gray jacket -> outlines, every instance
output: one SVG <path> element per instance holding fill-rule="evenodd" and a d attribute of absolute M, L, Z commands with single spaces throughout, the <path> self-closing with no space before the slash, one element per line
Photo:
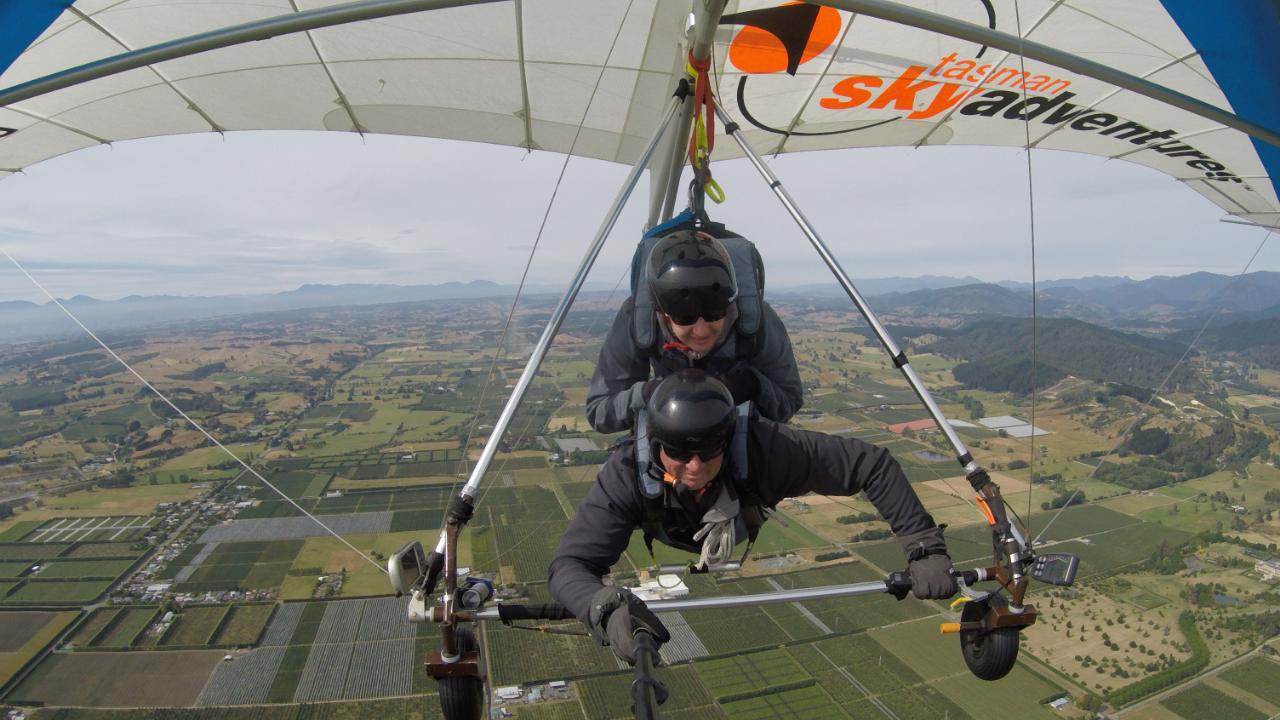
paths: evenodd
<path fill-rule="evenodd" d="M 770 507 L 783 499 L 812 492 L 847 497 L 862 491 L 898 536 L 921 532 L 935 526 L 933 518 L 923 507 L 899 465 L 888 450 L 853 438 L 844 438 L 798 429 L 764 419 L 753 419 L 748 436 L 748 477 L 759 500 Z M 628 443 L 611 454 L 562 537 L 549 571 L 549 590 L 554 598 L 586 623 L 591 596 L 603 586 L 601 579 L 622 556 L 635 530 L 642 525 L 645 503 L 638 480 L 633 446 Z M 690 519 L 672 516 L 683 511 L 679 504 L 666 504 L 664 527 L 690 526 Z M 732 482 L 726 467 L 713 482 Z"/>
<path fill-rule="evenodd" d="M 586 416 L 592 427 L 602 433 L 618 432 L 632 427 L 635 412 L 644 406 L 641 389 L 653 370 L 654 377 L 662 377 L 679 368 L 664 367 L 659 354 L 645 351 L 637 347 L 631 333 L 634 310 L 633 298 L 627 298 L 618 312 L 602 347 L 586 398 Z M 777 313 L 762 300 L 763 319 L 755 353 L 745 360 L 756 376 L 761 389 L 754 405 L 763 417 L 782 422 L 789 420 L 801 406 L 803 388 L 787 331 Z M 736 360 L 736 334 L 729 331 L 725 340 L 705 357 L 693 361 L 691 366 L 705 369 L 712 374 L 723 374 Z"/>

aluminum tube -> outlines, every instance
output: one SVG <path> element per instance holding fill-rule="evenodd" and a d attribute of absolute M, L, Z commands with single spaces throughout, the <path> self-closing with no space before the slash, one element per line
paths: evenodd
<path fill-rule="evenodd" d="M 569 287 L 549 320 L 522 373 L 494 426 L 482 453 L 460 493 L 470 498 L 475 498 L 477 489 L 495 454 L 500 441 L 505 434 L 510 422 L 584 282 L 602 247 L 644 171 L 676 109 L 683 104 L 683 99 L 674 97 L 658 126 L 641 155 L 633 166 L 583 258 Z M 445 535 L 442 529 L 435 551 L 444 552 Z"/>
<path fill-rule="evenodd" d="M 730 133 L 749 160 L 765 180 L 837 279 L 892 359 L 902 356 L 902 351 L 879 320 L 826 245 L 778 179 L 744 139 L 740 130 Z M 968 455 L 968 449 L 949 423 L 913 368 L 908 363 L 901 366 L 900 370 L 914 392 L 953 447 L 958 460 Z M 721 121 L 728 127 L 732 121 L 722 109 L 716 108 Z"/>
<path fill-rule="evenodd" d="M 1280 130 L 1266 127 L 1240 117 L 1235 114 L 1158 84 L 1056 48 L 983 26 L 885 0 L 807 0 L 813 4 L 827 6 L 962 39 L 1003 50 L 1048 63 L 1160 101 L 1241 131 L 1276 146 L 1280 146 Z"/>
<path fill-rule="evenodd" d="M 654 612 L 679 612 L 691 610 L 731 608 L 858 596 L 887 593 L 887 587 L 885 581 L 871 581 L 860 583 L 776 591 L 765 593 L 705 598 L 646 601 L 645 605 Z M 471 615 L 474 620 L 500 620 L 497 608 L 487 608 Z"/>
<path fill-rule="evenodd" d="M 505 1 L 501 0 L 363 0 L 350 3 L 294 13 L 189 36 L 112 56 L 37 78 L 0 91 L 0 108 L 5 106 L 78 84 L 157 63 L 207 51 L 284 35 L 354 22 L 425 11 Z"/>

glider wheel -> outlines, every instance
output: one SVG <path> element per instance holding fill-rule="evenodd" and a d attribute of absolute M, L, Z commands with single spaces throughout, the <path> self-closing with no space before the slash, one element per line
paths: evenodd
<path fill-rule="evenodd" d="M 448 677 L 437 680 L 444 720 L 479 720 L 484 716 L 485 696 L 484 681 L 480 678 L 462 677 Z M 455 634 L 457 649 L 461 652 L 479 652 L 479 644 L 472 629 L 464 626 L 456 627 Z"/>
<path fill-rule="evenodd" d="M 989 681 L 999 680 L 1008 674 L 1016 662 L 1020 642 L 1019 628 L 1007 627 L 986 631 L 968 631 L 960 633 L 961 650 L 966 664 L 972 674 L 981 679 Z M 981 622 L 989 612 L 989 604 L 1004 603 L 997 595 L 987 600 L 966 603 L 962 612 L 962 622 Z"/>

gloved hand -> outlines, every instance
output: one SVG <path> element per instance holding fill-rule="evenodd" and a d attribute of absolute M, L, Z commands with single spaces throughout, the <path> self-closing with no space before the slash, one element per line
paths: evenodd
<path fill-rule="evenodd" d="M 590 628 L 593 636 L 600 644 L 610 646 L 617 657 L 631 665 L 636 662 L 634 637 L 637 630 L 649 631 L 658 646 L 670 640 L 670 634 L 663 624 L 641 600 L 625 589 L 614 587 L 604 587 L 592 596 L 589 614 Z"/>
<path fill-rule="evenodd" d="M 687 368 L 693 367 L 693 362 L 687 352 L 679 347 L 674 347 L 675 343 L 668 343 L 668 346 L 664 346 L 661 352 L 657 363 L 669 373 L 674 373 Z"/>
<path fill-rule="evenodd" d="M 760 382 L 755 373 L 745 361 L 737 361 L 726 371 L 717 378 L 722 381 L 732 394 L 735 404 L 739 404 L 753 400 L 760 394 Z"/>
<path fill-rule="evenodd" d="M 654 391 L 659 383 L 661 382 L 662 378 L 653 378 L 653 379 L 639 383 L 641 385 L 640 392 L 643 405 L 647 406 L 648 403 Z"/>
<path fill-rule="evenodd" d="M 912 582 L 912 594 L 919 599 L 945 599 L 954 596 L 958 591 L 958 585 L 952 574 L 953 566 L 948 554 L 941 527 L 934 527 L 927 530 L 898 538 L 909 561 L 908 569 Z"/>

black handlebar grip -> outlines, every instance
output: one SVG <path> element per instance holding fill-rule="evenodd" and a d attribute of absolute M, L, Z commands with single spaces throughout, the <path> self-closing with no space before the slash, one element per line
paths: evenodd
<path fill-rule="evenodd" d="M 910 593 L 912 586 L 912 581 L 909 574 L 905 571 L 897 571 L 889 575 L 885 580 L 886 588 L 886 592 L 892 595 L 898 600 L 902 600 Z"/>

